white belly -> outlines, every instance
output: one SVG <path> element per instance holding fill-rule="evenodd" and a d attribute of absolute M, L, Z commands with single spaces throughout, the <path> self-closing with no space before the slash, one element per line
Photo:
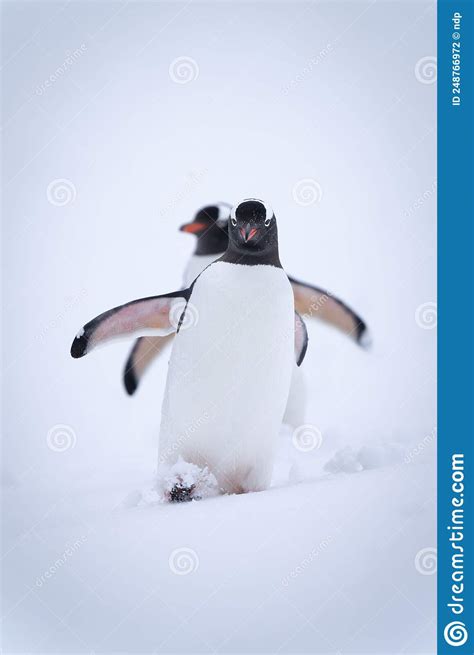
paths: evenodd
<path fill-rule="evenodd" d="M 283 422 L 293 428 L 297 428 L 305 423 L 306 404 L 307 398 L 306 385 L 303 366 L 298 367 L 295 362 L 293 367 L 293 371 L 287 405 L 283 419 Z"/>
<path fill-rule="evenodd" d="M 245 266 L 218 262 L 209 267 L 195 284 L 188 309 L 198 317 L 196 324 L 179 332 L 173 345 L 163 403 L 159 460 L 160 464 L 173 464 L 180 455 L 184 460 L 200 466 L 208 466 L 224 491 L 233 492 L 265 489 L 270 483 L 278 434 L 288 396 L 294 358 L 294 303 L 292 290 L 284 271 L 270 266 Z"/>
<path fill-rule="evenodd" d="M 192 255 L 186 267 L 183 278 L 183 287 L 185 288 L 189 287 L 199 274 L 209 265 L 221 256 L 221 254 L 214 254 L 212 255 Z"/>

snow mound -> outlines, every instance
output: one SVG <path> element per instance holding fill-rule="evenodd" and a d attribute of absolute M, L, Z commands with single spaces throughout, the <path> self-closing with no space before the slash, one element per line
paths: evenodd
<path fill-rule="evenodd" d="M 400 444 L 392 443 L 381 443 L 383 444 L 367 445 L 363 446 L 356 450 L 349 446 L 347 446 L 335 452 L 333 456 L 324 464 L 324 470 L 331 473 L 354 473 L 399 463 L 403 460 L 404 453 L 404 449 Z"/>
<path fill-rule="evenodd" d="M 350 473 L 359 472 L 364 469 L 358 460 L 357 453 L 349 446 L 344 448 L 339 450 L 328 460 L 324 466 L 324 470 L 333 473 L 338 473 L 343 472 Z"/>

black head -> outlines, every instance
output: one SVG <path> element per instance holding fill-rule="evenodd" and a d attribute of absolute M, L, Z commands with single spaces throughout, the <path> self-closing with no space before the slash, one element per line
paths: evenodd
<path fill-rule="evenodd" d="M 275 216 L 270 206 L 263 201 L 251 198 L 243 200 L 232 209 L 229 221 L 229 252 L 236 256 L 243 257 L 242 263 L 268 263 L 280 266 L 278 254 L 278 236 Z M 233 260 L 238 263 L 237 259 Z"/>
<path fill-rule="evenodd" d="M 196 235 L 197 242 L 194 254 L 199 255 L 203 255 L 220 254 L 226 250 L 228 243 L 228 219 L 230 212 L 231 206 L 224 203 L 207 206 L 198 211 L 192 221 L 181 226 L 180 230 L 184 232 Z"/>

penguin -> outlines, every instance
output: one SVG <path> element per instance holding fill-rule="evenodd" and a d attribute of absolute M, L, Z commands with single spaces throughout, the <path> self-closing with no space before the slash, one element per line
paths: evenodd
<path fill-rule="evenodd" d="M 185 269 L 183 277 L 183 286 L 187 287 L 206 267 L 224 254 L 228 245 L 228 221 L 232 206 L 226 203 L 207 206 L 198 211 L 193 220 L 180 226 L 179 231 L 196 235 L 196 245 L 193 253 Z"/>
<path fill-rule="evenodd" d="M 167 501 L 199 499 L 203 480 L 218 493 L 246 493 L 267 489 L 271 480 L 279 430 L 288 397 L 294 361 L 300 366 L 307 350 L 308 337 L 304 321 L 295 310 L 292 286 L 280 262 L 276 216 L 270 206 L 262 200 L 245 198 L 232 209 L 228 225 L 229 239 L 225 253 L 198 275 L 189 287 L 163 295 L 136 300 L 105 312 L 88 323 L 78 333 L 71 346 L 71 357 L 81 358 L 99 344 L 124 335 L 149 335 L 150 331 L 162 337 L 175 332 L 163 401 L 159 443 L 159 471 Z"/>
<path fill-rule="evenodd" d="M 295 300 L 295 309 L 306 318 L 318 319 L 329 324 L 347 335 L 357 344 L 365 348 L 371 345 L 367 326 L 364 320 L 344 302 L 325 289 L 306 283 L 289 276 L 293 289 Z M 228 221 L 231 205 L 223 202 L 204 207 L 196 213 L 192 221 L 184 224 L 179 228 L 181 232 L 196 235 L 195 249 L 185 269 L 182 287 L 187 288 L 202 270 L 223 255 L 228 245 Z M 142 337 L 136 341 L 127 359 L 123 373 L 123 380 L 126 391 L 130 396 L 135 393 L 146 371 L 152 362 L 165 351 L 173 337 Z M 305 422 L 306 397 L 306 387 L 303 370 L 295 366 L 288 403 L 283 422 L 294 427 L 301 425 Z"/>

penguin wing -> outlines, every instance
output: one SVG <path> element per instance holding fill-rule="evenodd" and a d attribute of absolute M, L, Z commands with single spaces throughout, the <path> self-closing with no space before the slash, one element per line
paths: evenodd
<path fill-rule="evenodd" d="M 191 294 L 191 289 L 185 289 L 172 293 L 135 300 L 104 312 L 85 325 L 76 336 L 71 347 L 71 357 L 79 358 L 92 351 L 97 345 L 128 335 L 145 336 L 150 334 L 154 335 L 165 336 L 177 331 L 184 315 L 186 304 Z"/>
<path fill-rule="evenodd" d="M 134 394 L 145 372 L 148 368 L 152 361 L 159 357 L 173 338 L 173 333 L 162 337 L 158 336 L 140 337 L 135 343 L 127 360 L 123 374 L 124 385 L 127 392 L 130 396 Z"/>
<path fill-rule="evenodd" d="M 362 346 L 368 346 L 370 341 L 368 335 L 367 323 L 342 301 L 326 290 L 313 286 L 289 277 L 290 282 L 293 288 L 295 303 L 295 309 L 305 317 L 317 318 L 324 321 L 337 328 L 349 336 L 358 344 Z"/>
<path fill-rule="evenodd" d="M 297 366 L 299 367 L 303 361 L 307 350 L 308 342 L 308 335 L 306 326 L 304 321 L 297 311 L 295 311 L 295 354 Z"/>

